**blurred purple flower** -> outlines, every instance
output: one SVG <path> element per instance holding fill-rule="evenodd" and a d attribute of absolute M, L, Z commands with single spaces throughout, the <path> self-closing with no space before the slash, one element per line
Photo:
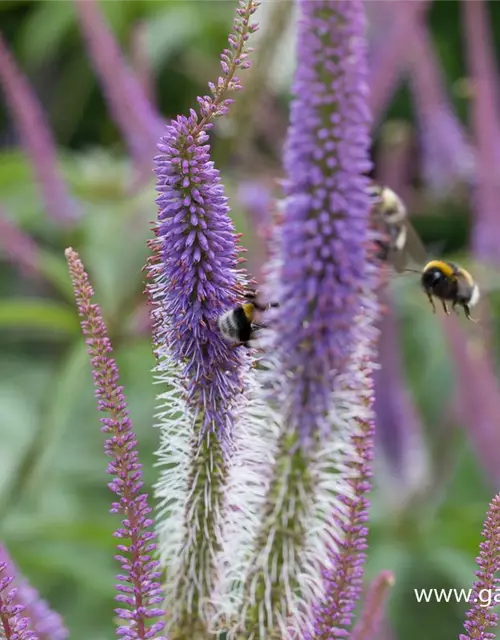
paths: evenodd
<path fill-rule="evenodd" d="M 425 180 L 439 195 L 453 187 L 457 181 L 471 181 L 474 170 L 474 159 L 473 152 L 462 126 L 451 106 L 446 90 L 435 50 L 427 28 L 421 18 L 415 22 L 410 35 L 409 58 L 410 81 L 420 126 L 420 133 L 423 151 L 423 171 Z"/>
<path fill-rule="evenodd" d="M 476 580 L 473 585 L 470 601 L 474 603 L 467 613 L 464 625 L 466 633 L 459 635 L 459 640 L 496 640 L 496 633 L 487 631 L 497 626 L 499 617 L 497 613 L 491 610 L 496 603 L 500 580 L 497 576 L 500 570 L 500 494 L 493 498 L 483 527 L 482 534 L 484 541 L 479 544 L 480 551 L 477 561 L 479 569 L 476 573 Z M 485 606 L 489 599 L 489 606 Z"/>
<path fill-rule="evenodd" d="M 12 586 L 17 589 L 12 601 L 13 605 L 22 607 L 29 619 L 29 627 L 36 635 L 41 640 L 64 640 L 69 637 L 69 632 L 64 626 L 60 615 L 52 610 L 46 602 L 41 599 L 37 591 L 22 577 L 19 574 L 4 546 L 0 544 L 0 565 L 4 565 L 6 574 L 13 577 Z"/>
<path fill-rule="evenodd" d="M 413 130 L 411 125 L 403 120 L 388 120 L 380 127 L 379 142 L 379 148 L 375 164 L 379 183 L 387 185 L 397 193 L 407 205 L 411 197 L 411 162 L 413 158 Z"/>
<path fill-rule="evenodd" d="M 359 430 L 354 415 L 370 422 L 371 410 L 350 387 L 366 384 L 360 363 L 370 351 L 366 341 L 372 341 L 376 304 L 366 290 L 372 284 L 367 255 L 369 207 L 368 181 L 364 174 L 372 167 L 368 159 L 369 133 L 363 3 L 350 0 L 300 1 L 299 8 L 297 59 L 289 133 L 285 151 L 286 183 L 283 222 L 278 232 L 268 298 L 281 304 L 278 312 L 269 314 L 272 332 L 261 340 L 272 365 L 269 372 L 272 398 L 284 420 L 275 458 L 270 474 L 272 478 L 250 569 L 245 581 L 244 631 L 259 638 L 288 632 L 290 628 L 312 632 L 312 603 L 323 598 L 325 589 L 321 568 L 329 569 L 344 533 L 337 522 L 331 527 L 325 526 L 333 514 L 346 517 L 350 507 L 339 496 L 353 495 L 349 480 L 362 465 L 350 439 Z"/>
<path fill-rule="evenodd" d="M 134 73 L 143 90 L 145 97 L 151 105 L 154 105 L 156 100 L 154 79 L 152 66 L 152 62 L 149 58 L 147 43 L 147 22 L 139 22 L 134 25 L 132 33 L 131 44 L 131 65 Z"/>
<path fill-rule="evenodd" d="M 155 147 L 162 130 L 163 122 L 160 116 L 149 102 L 142 86 L 129 67 L 95 0 L 73 0 L 91 60 L 99 78 L 112 115 L 120 129 L 129 147 L 131 155 L 139 166 L 148 165 L 152 167 Z"/>
<path fill-rule="evenodd" d="M 255 179 L 242 182 L 237 189 L 236 200 L 247 216 L 247 222 L 252 228 L 246 244 L 250 244 L 251 249 L 248 261 L 248 269 L 255 277 L 258 283 L 263 279 L 263 268 L 268 258 L 267 248 L 272 236 L 273 218 L 273 209 L 275 202 L 271 188 L 263 179 Z"/>
<path fill-rule="evenodd" d="M 225 114 L 232 101 L 226 94 L 242 88 L 235 71 L 249 67 L 247 40 L 257 27 L 250 22 L 258 4 L 251 0 L 240 2 L 229 44 L 221 57 L 222 75 L 215 84 L 209 84 L 212 95 L 199 98 L 201 118 L 192 109 L 188 117 L 180 116 L 167 126 L 158 146 L 161 154 L 155 158 L 159 212 L 150 271 L 149 291 L 159 380 L 167 390 L 160 397 L 159 425 L 161 429 L 159 457 L 164 470 L 156 489 L 161 502 L 159 527 L 162 559 L 167 565 L 167 586 L 173 629 L 189 638 L 205 632 L 212 612 L 207 611 L 220 577 L 219 552 L 224 550 L 223 523 L 228 519 L 226 498 L 238 429 L 252 430 L 244 411 L 246 380 L 252 361 L 250 357 L 226 342 L 217 327 L 217 318 L 242 298 L 243 275 L 239 269 L 237 240 L 219 174 L 211 160 L 207 134 L 214 118 Z M 249 485 L 237 503 L 242 528 L 246 528 L 252 520 L 246 513 L 246 501 L 253 488 Z"/>
<path fill-rule="evenodd" d="M 67 226 L 73 224 L 80 213 L 76 203 L 70 196 L 58 167 L 56 143 L 41 106 L 29 83 L 19 69 L 0 32 L 0 83 L 3 89 L 6 103 L 8 107 L 39 184 L 42 196 L 48 215 L 61 225 Z"/>
<path fill-rule="evenodd" d="M 498 264 L 500 253 L 500 228 L 498 212 L 498 203 L 500 199 L 500 156 L 499 152 L 500 138 L 498 82 L 498 70 L 496 64 L 491 32 L 488 26 L 487 5 L 481 0 L 465 0 L 461 3 L 463 14 L 463 23 L 469 72 L 473 82 L 473 97 L 471 101 L 471 127 L 473 131 L 476 148 L 477 177 L 474 198 L 475 211 L 472 242 L 472 247 L 475 254 L 482 259 L 488 259 Z"/>
<path fill-rule="evenodd" d="M 335 539 L 330 551 L 330 566 L 324 566 L 323 573 L 326 594 L 314 605 L 314 640 L 328 640 L 347 636 L 357 602 L 361 596 L 367 545 L 369 506 L 368 494 L 371 488 L 374 431 L 373 398 L 373 374 L 377 334 L 373 325 L 375 316 L 374 309 L 362 309 L 356 326 L 357 348 L 346 376 L 345 386 L 341 390 L 338 401 L 334 405 L 336 413 L 350 405 L 345 417 L 349 424 L 349 434 L 352 450 L 345 463 L 351 471 L 348 481 L 349 491 L 340 496 L 342 506 L 335 509 L 331 527 Z"/>
<path fill-rule="evenodd" d="M 423 170 L 426 181 L 439 193 L 450 188 L 459 180 L 471 180 L 475 166 L 473 153 L 463 127 L 453 111 L 442 79 L 436 54 L 423 19 L 429 4 L 428 0 L 418 0 L 414 2 L 400 1 L 389 2 L 385 0 L 372 7 L 373 30 L 376 34 L 382 24 L 384 37 L 378 37 L 378 43 L 374 50 L 372 67 L 371 104 L 375 119 L 379 118 L 386 106 L 402 74 L 408 69 L 419 121 L 423 153 Z M 387 37 L 387 19 L 392 23 Z"/>
<path fill-rule="evenodd" d="M 336 376 L 341 372 L 353 349 L 353 321 L 359 311 L 360 295 L 366 276 L 369 208 L 368 179 L 363 174 L 371 169 L 368 153 L 370 143 L 368 130 L 370 119 L 367 104 L 367 74 L 364 43 L 364 18 L 362 2 L 328 1 L 309 2 L 305 0 L 299 4 L 302 13 L 299 25 L 298 48 L 298 65 L 293 90 L 295 97 L 291 106 L 291 121 L 285 153 L 285 166 L 287 173 L 284 221 L 280 232 L 281 254 L 279 289 L 272 296 L 281 304 L 277 327 L 278 343 L 274 346 L 282 359 L 282 369 L 287 372 L 290 405 L 286 407 L 286 418 L 298 433 L 302 445 L 307 447 L 318 433 L 331 430 L 320 417 L 328 414 L 329 398 Z"/>
<path fill-rule="evenodd" d="M 265 185 L 263 180 L 253 180 L 243 182 L 239 185 L 236 196 L 239 203 L 250 215 L 250 219 L 254 224 L 258 232 L 269 224 L 270 220 L 270 212 L 272 200 L 272 193 L 269 187 Z"/>
<path fill-rule="evenodd" d="M 378 345 L 380 368 L 374 372 L 376 428 L 377 441 L 382 448 L 383 458 L 390 472 L 384 487 L 384 494 L 399 503 L 406 503 L 411 492 L 423 489 L 428 473 L 428 462 L 425 456 L 420 419 L 404 381 L 403 363 L 400 356 L 398 326 L 395 310 L 389 295 L 380 295 L 380 300 L 384 310 L 379 320 L 380 335 Z M 405 195 L 410 193 L 409 156 L 411 152 L 411 128 L 406 122 L 388 121 L 381 129 L 379 153 L 377 159 L 377 174 L 380 182 L 387 185 L 406 200 Z M 380 471 L 385 471 L 384 467 L 379 467 Z"/>
<path fill-rule="evenodd" d="M 496 487 L 500 486 L 500 432 L 498 428 L 498 416 L 500 416 L 500 389 L 495 371 L 488 354 L 479 344 L 467 337 L 455 318 L 446 318 L 446 336 L 449 343 L 454 362 L 457 390 L 455 403 L 460 422 L 464 425 L 481 461 L 481 465 L 492 479 Z"/>
<path fill-rule="evenodd" d="M 351 634 L 351 640 L 374 640 L 377 636 L 383 619 L 385 606 L 390 590 L 395 585 L 395 578 L 391 571 L 382 570 L 369 586 L 365 602 L 358 621 Z"/>
<path fill-rule="evenodd" d="M 159 581 L 159 562 L 152 560 L 151 554 L 156 550 L 155 533 L 148 530 L 154 522 L 148 516 L 152 509 L 148 506 L 148 495 L 139 493 L 143 484 L 141 466 L 138 460 L 137 444 L 122 387 L 118 385 L 119 374 L 115 361 L 110 355 L 112 350 L 99 306 L 91 301 L 94 294 L 87 275 L 77 253 L 70 248 L 65 252 L 84 334 L 90 355 L 99 410 L 111 416 L 102 419 L 102 431 L 110 436 L 105 445 L 105 452 L 111 459 L 107 471 L 113 478 L 108 486 L 120 499 L 112 504 L 111 512 L 123 515 L 122 526 L 113 534 L 121 541 L 117 548 L 120 554 L 115 557 L 121 564 L 123 574 L 117 576 L 118 583 L 116 600 L 126 606 L 115 610 L 122 622 L 116 632 L 118 637 L 130 640 L 165 640 L 164 636 L 158 636 L 164 626 L 164 621 L 152 622 L 156 618 L 165 616 L 164 610 L 155 606 L 164 599 Z"/>
<path fill-rule="evenodd" d="M 14 577 L 12 573 L 7 573 L 7 562 L 0 562 L 0 635 L 6 640 L 40 640 L 39 636 L 30 630 L 31 622 L 29 618 L 22 615 L 25 611 L 25 607 L 16 601 L 17 588 L 8 589 L 13 581 Z"/>
<path fill-rule="evenodd" d="M 382 314 L 380 319 L 379 356 L 380 369 L 374 372 L 376 426 L 377 440 L 381 445 L 385 460 L 389 467 L 391 474 L 386 491 L 402 498 L 401 502 L 406 502 L 409 494 L 416 490 L 421 491 L 425 486 L 428 475 L 428 467 L 423 444 L 421 421 L 406 385 L 399 344 L 398 326 L 393 306 L 385 299 L 386 312 Z"/>
<path fill-rule="evenodd" d="M 392 0 L 392 1 L 377 4 L 381 16 L 376 19 L 384 21 L 384 37 L 381 41 L 380 48 L 374 54 L 370 66 L 370 91 L 369 104 L 375 124 L 380 120 L 394 93 L 401 76 L 401 72 L 408 58 L 408 44 L 416 21 L 425 14 L 430 3 L 429 0 L 417 0 L 410 2 L 406 0 Z M 387 18 L 391 19 L 388 31 L 386 26 Z"/>
<path fill-rule="evenodd" d="M 37 245 L 30 235 L 23 232 L 13 221 L 8 218 L 7 213 L 0 204 L 0 255 L 5 255 L 13 265 L 19 267 L 24 274 L 35 277 L 40 276 L 39 259 L 39 250 Z"/>

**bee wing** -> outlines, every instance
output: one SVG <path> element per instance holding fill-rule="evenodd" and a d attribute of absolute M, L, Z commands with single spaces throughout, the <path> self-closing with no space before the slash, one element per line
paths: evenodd
<path fill-rule="evenodd" d="M 403 273 L 408 262 L 408 253 L 406 249 L 401 250 L 391 250 L 388 256 L 388 261 L 398 273 Z"/>
<path fill-rule="evenodd" d="M 491 293 L 496 291 L 500 291 L 500 266 L 483 261 L 477 260 L 473 258 L 461 256 L 457 256 L 456 261 L 453 257 L 451 260 L 461 267 L 467 270 L 482 293 Z"/>
<path fill-rule="evenodd" d="M 409 220 L 406 220 L 406 229 L 407 235 L 406 240 L 405 251 L 417 265 L 423 265 L 427 262 L 428 256 L 427 252 L 422 242 L 422 241 Z"/>

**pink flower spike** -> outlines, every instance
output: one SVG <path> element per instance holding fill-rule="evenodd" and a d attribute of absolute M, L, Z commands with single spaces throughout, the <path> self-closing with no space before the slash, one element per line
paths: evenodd
<path fill-rule="evenodd" d="M 133 640 L 147 640 L 153 637 L 150 632 L 152 626 L 159 631 L 164 627 L 160 622 L 152 623 L 152 619 L 164 615 L 155 605 L 163 601 L 162 588 L 158 581 L 159 562 L 151 559 L 150 553 L 155 547 L 156 534 L 149 530 L 153 522 L 147 517 L 151 513 L 147 494 L 140 493 L 142 482 L 142 467 L 138 460 L 137 443 L 123 390 L 119 383 L 119 372 L 115 361 L 111 356 L 112 349 L 99 306 L 92 302 L 94 293 L 79 256 L 73 249 L 69 248 L 65 251 L 83 332 L 90 355 L 99 410 L 109 416 L 101 419 L 103 426 L 102 431 L 109 435 L 105 445 L 105 451 L 110 460 L 107 471 L 112 477 L 109 487 L 118 496 L 118 502 L 112 503 L 111 512 L 122 514 L 122 523 L 115 535 L 129 545 L 129 551 L 117 556 L 123 573 L 117 577 L 117 582 L 123 583 L 134 591 L 123 592 L 122 585 L 117 586 L 117 600 L 127 606 L 116 611 L 122 623 L 117 629 L 117 636 Z M 154 640 L 165 640 L 155 632 Z"/>
<path fill-rule="evenodd" d="M 491 609 L 496 603 L 490 601 L 490 606 L 485 606 L 490 598 L 497 594 L 500 582 L 498 575 L 500 568 L 500 556 L 499 552 L 500 542 L 500 495 L 496 495 L 491 502 L 482 531 L 483 542 L 479 545 L 480 550 L 477 562 L 479 569 L 476 573 L 477 578 L 472 587 L 473 593 L 469 601 L 474 603 L 466 614 L 466 619 L 464 626 L 466 634 L 459 634 L 459 640 L 492 640 L 496 639 L 496 634 L 486 630 L 493 629 L 497 626 L 499 615 Z"/>

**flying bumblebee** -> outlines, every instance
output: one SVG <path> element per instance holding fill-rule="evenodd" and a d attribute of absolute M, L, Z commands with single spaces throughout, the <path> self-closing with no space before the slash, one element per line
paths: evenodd
<path fill-rule="evenodd" d="M 400 197 L 391 188 L 372 182 L 369 193 L 374 197 L 375 202 L 372 212 L 374 226 L 383 233 L 384 238 L 376 240 L 378 258 L 384 262 L 389 263 L 398 273 L 402 273 L 411 258 L 416 264 L 424 264 L 427 260 L 427 253 L 423 244 L 409 220 L 406 207 Z"/>
<path fill-rule="evenodd" d="M 258 301 L 256 292 L 247 292 L 245 295 L 247 302 L 237 306 L 221 315 L 218 319 L 217 324 L 222 336 L 229 342 L 236 346 L 239 345 L 249 346 L 250 340 L 255 337 L 255 333 L 267 326 L 256 321 L 256 311 L 264 312 L 271 307 L 277 307 L 278 303 L 272 303 L 265 306 Z"/>
<path fill-rule="evenodd" d="M 436 309 L 434 299 L 439 299 L 446 314 L 450 314 L 447 303 L 451 303 L 452 310 L 457 311 L 456 307 L 461 306 L 464 310 L 467 319 L 472 320 L 471 310 L 480 300 L 480 290 L 469 271 L 451 262 L 443 260 L 428 260 L 426 251 L 418 235 L 409 221 L 406 208 L 400 197 L 390 188 L 373 183 L 371 187 L 371 194 L 377 199 L 374 207 L 375 225 L 385 234 L 385 239 L 377 241 L 379 259 L 392 265 L 397 272 L 414 272 L 419 274 L 421 285 L 435 313 Z M 411 258 L 418 265 L 424 265 L 421 270 L 405 268 Z"/>
<path fill-rule="evenodd" d="M 454 263 L 442 260 L 432 260 L 424 266 L 421 276 L 421 285 L 427 296 L 434 312 L 436 312 L 434 297 L 440 300 L 446 315 L 451 314 L 446 303 L 450 301 L 455 312 L 457 305 L 463 307 L 467 320 L 475 321 L 470 314 L 471 308 L 477 304 L 480 298 L 480 292 L 479 288 L 468 271 Z"/>

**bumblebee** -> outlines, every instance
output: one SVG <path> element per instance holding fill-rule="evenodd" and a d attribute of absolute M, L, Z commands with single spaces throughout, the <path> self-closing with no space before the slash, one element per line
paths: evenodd
<path fill-rule="evenodd" d="M 467 319 L 472 320 L 470 310 L 478 303 L 480 296 L 479 288 L 468 271 L 451 262 L 440 260 L 432 260 L 426 264 L 421 273 L 421 284 L 435 313 L 436 311 L 434 297 L 440 300 L 446 315 L 450 314 L 447 303 L 452 302 L 452 310 L 456 311 L 457 304 L 463 308 Z"/>
<path fill-rule="evenodd" d="M 376 241 L 378 258 L 384 262 L 391 264 L 398 273 L 403 272 L 410 258 L 418 264 L 424 264 L 427 260 L 427 253 L 419 237 L 409 220 L 406 207 L 400 197 L 390 188 L 373 182 L 370 188 L 370 194 L 376 200 L 372 211 L 374 225 L 385 237 Z"/>
<path fill-rule="evenodd" d="M 247 292 L 245 295 L 247 302 L 237 306 L 221 315 L 218 319 L 217 323 L 219 330 L 225 339 L 236 346 L 241 345 L 247 346 L 257 331 L 263 329 L 266 325 L 255 322 L 256 311 L 264 312 L 271 307 L 275 307 L 279 306 L 275 302 L 265 306 L 258 301 L 256 292 Z"/>

